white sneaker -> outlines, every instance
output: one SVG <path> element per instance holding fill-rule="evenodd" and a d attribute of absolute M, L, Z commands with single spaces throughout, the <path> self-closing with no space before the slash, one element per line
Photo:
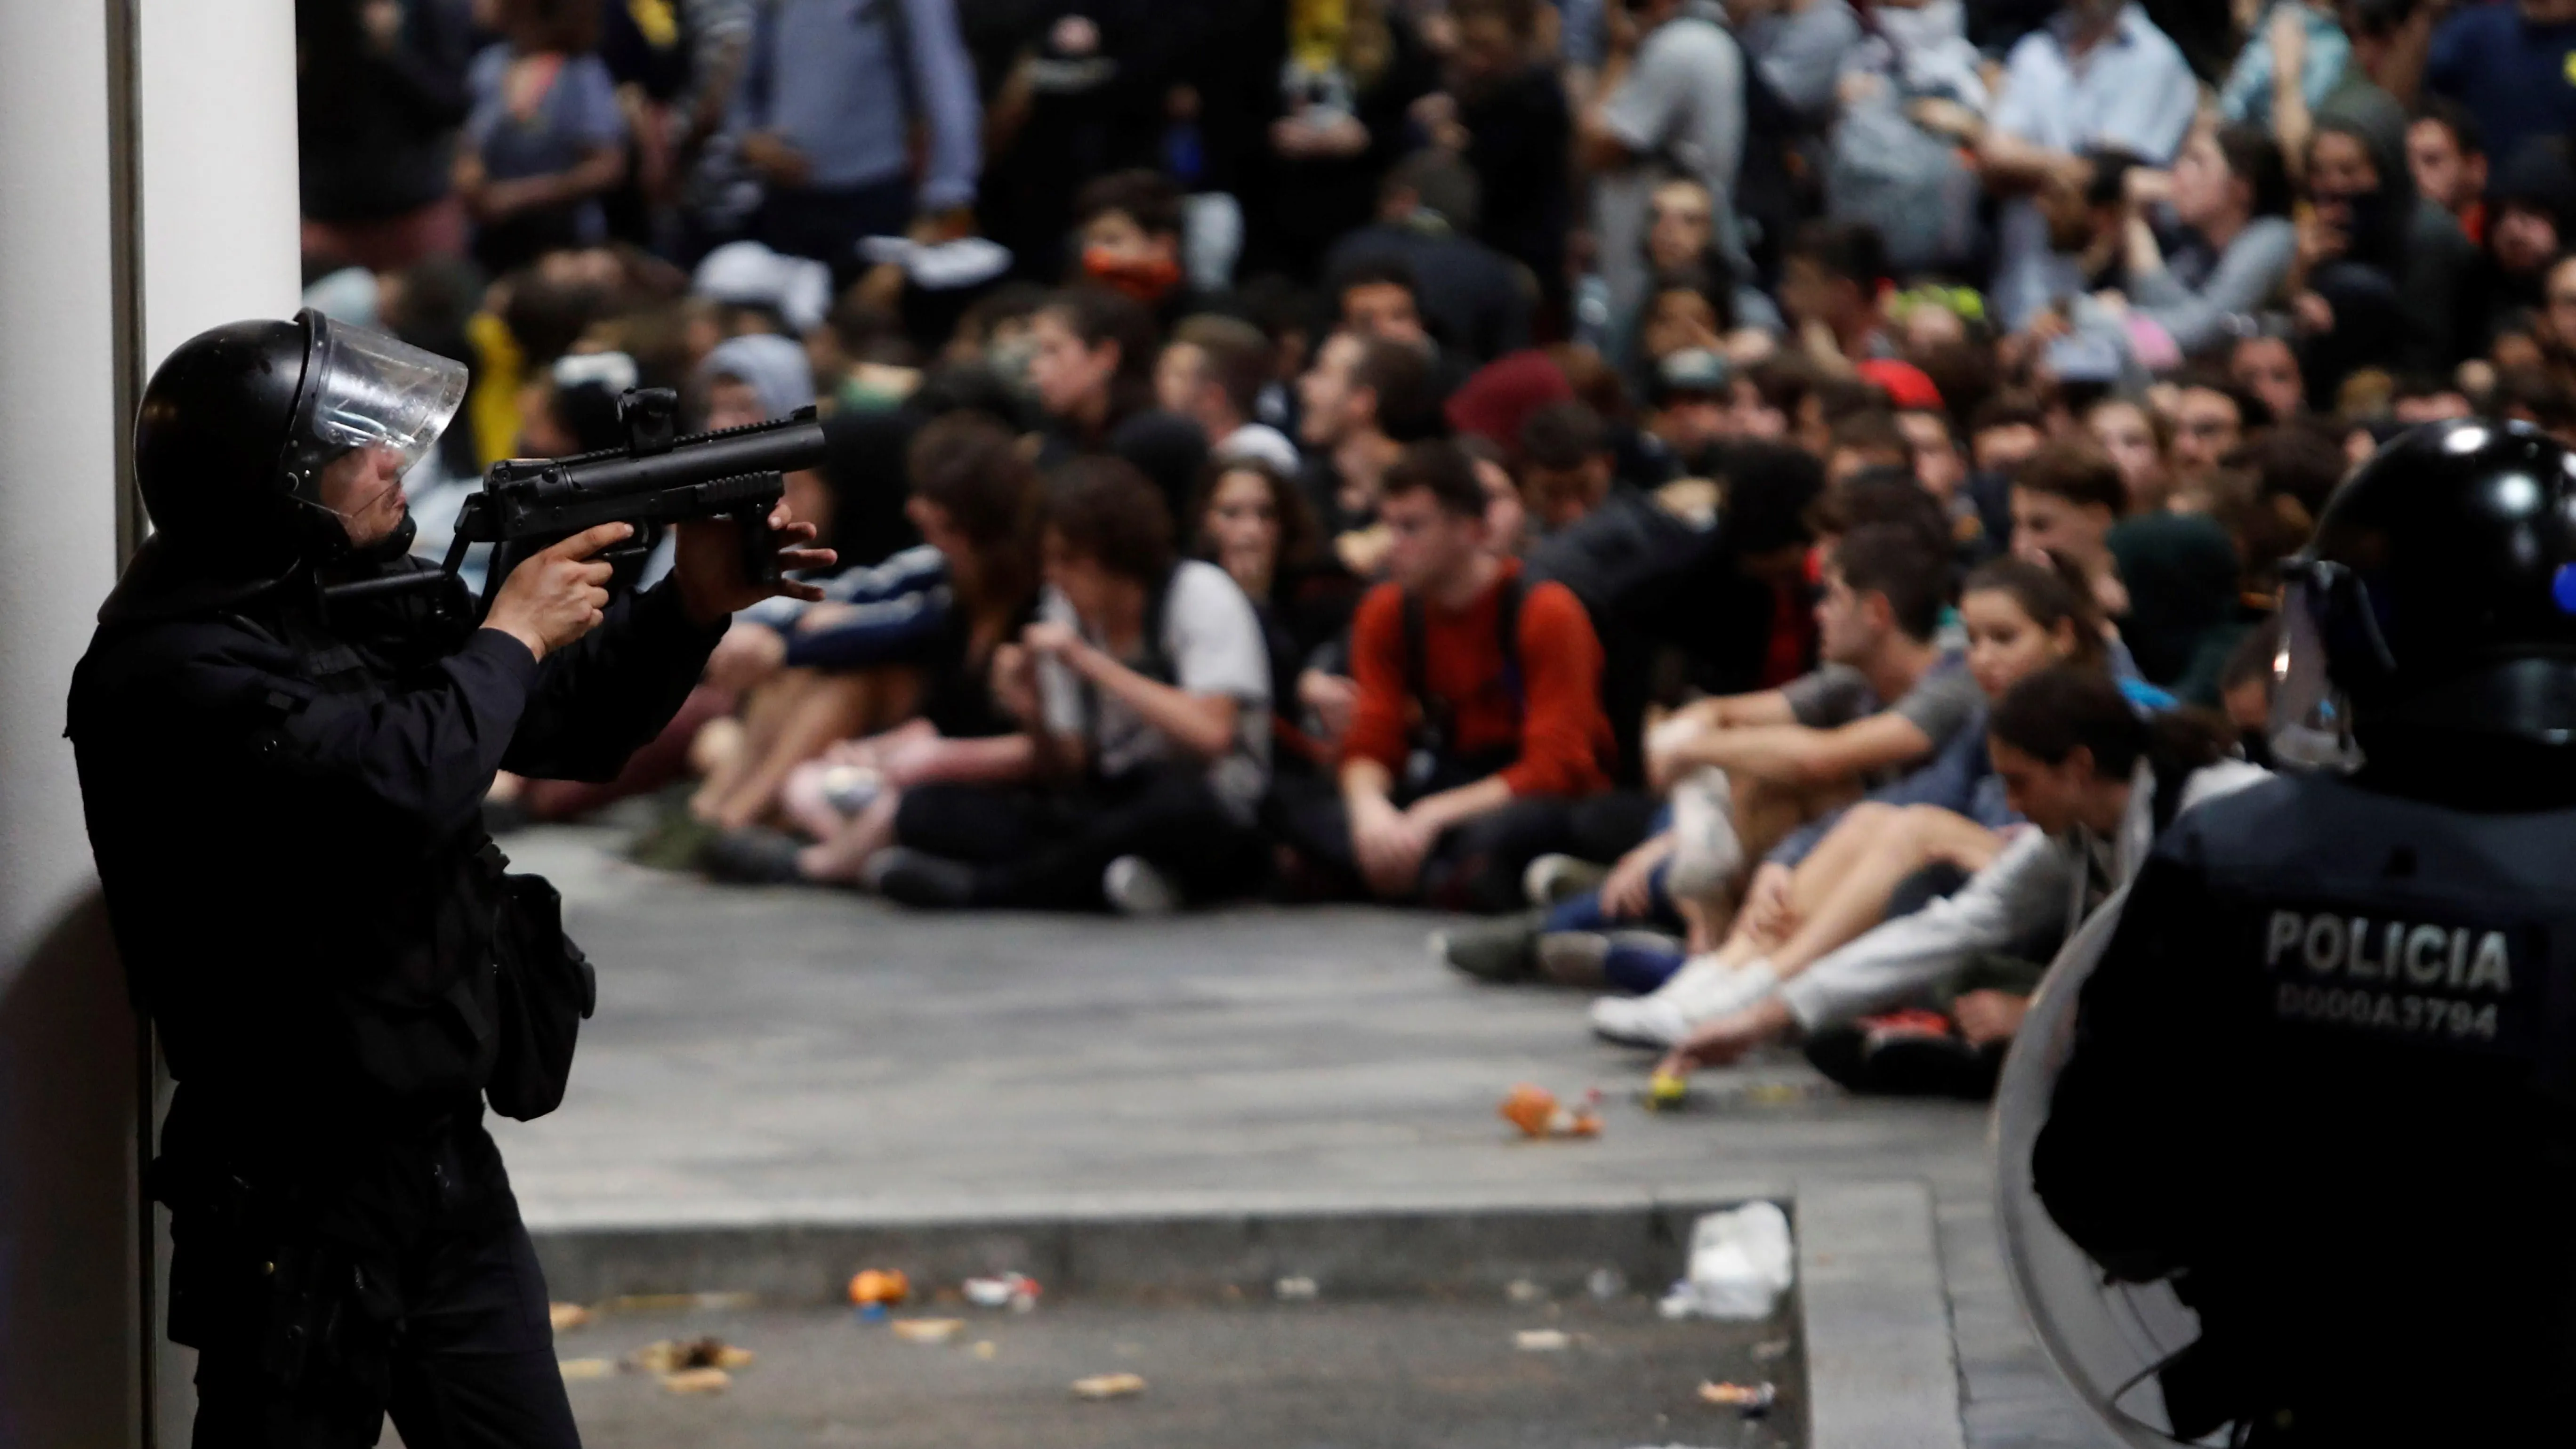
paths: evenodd
<path fill-rule="evenodd" d="M 1675 849 L 1667 868 L 1666 889 L 1674 898 L 1697 899 L 1716 894 L 1735 878 L 1744 863 L 1744 850 L 1734 822 L 1731 783 L 1724 769 L 1704 765 L 1675 783 L 1670 798 Z"/>
<path fill-rule="evenodd" d="M 1689 1024 L 1671 1003 L 1651 997 L 1633 998 L 1605 997 L 1595 1000 L 1589 1011 L 1591 1028 L 1595 1035 L 1618 1044 L 1666 1049 L 1676 1046 L 1689 1034 Z"/>
<path fill-rule="evenodd" d="M 1740 1011 L 1768 997 L 1778 989 L 1781 979 L 1767 960 L 1757 959 L 1732 970 L 1686 979 L 1679 973 L 1656 994 L 1665 997 L 1691 1026 Z"/>
<path fill-rule="evenodd" d="M 1692 959 L 1667 983 L 1649 996 L 1631 999 L 1603 998 L 1592 1004 L 1590 1018 L 1595 1034 L 1626 1044 L 1671 1048 L 1682 1043 L 1699 1024 L 1752 1006 L 1777 990 L 1780 977 L 1767 961 L 1757 960 L 1739 968 L 1723 965 L 1712 955 Z"/>
<path fill-rule="evenodd" d="M 1126 854 L 1115 859 L 1105 869 L 1102 884 L 1103 895 L 1113 910 L 1125 917 L 1146 917 L 1170 915 L 1180 907 L 1181 899 L 1177 887 L 1159 870 L 1141 857 Z"/>

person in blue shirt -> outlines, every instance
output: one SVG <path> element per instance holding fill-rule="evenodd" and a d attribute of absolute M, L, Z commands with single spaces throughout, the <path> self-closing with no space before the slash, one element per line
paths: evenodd
<path fill-rule="evenodd" d="M 917 216 L 938 219 L 974 204 L 980 167 L 982 114 L 972 67 L 962 40 L 954 0 L 778 0 L 760 11 L 743 88 L 741 156 L 767 188 L 754 232 L 775 250 L 827 262 L 842 286 L 862 270 L 856 247 L 868 235 L 904 235 Z M 926 161 L 916 184 L 910 140 L 916 121 L 927 133 Z"/>
<path fill-rule="evenodd" d="M 478 53 L 467 75 L 472 104 L 454 168 L 453 183 L 475 225 L 474 258 L 496 276 L 552 250 L 598 244 L 607 236 L 600 198 L 624 177 L 626 126 L 612 78 L 595 51 L 599 30 L 597 8 L 558 0 L 505 0 L 498 18 L 504 40 Z"/>
<path fill-rule="evenodd" d="M 2489 156 L 2511 159 L 2529 139 L 2576 133 L 2576 0 L 2498 0 L 2456 7 L 2435 31 L 2423 73 L 2425 89 L 2460 102 L 2478 120 Z"/>

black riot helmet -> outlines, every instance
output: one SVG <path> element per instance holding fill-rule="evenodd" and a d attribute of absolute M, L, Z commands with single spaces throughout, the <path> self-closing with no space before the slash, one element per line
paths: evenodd
<path fill-rule="evenodd" d="M 348 552 L 341 520 L 320 504 L 322 470 L 357 448 L 390 448 L 407 468 L 432 446 L 464 398 L 465 367 L 381 334 L 337 323 L 309 308 L 290 321 L 250 320 L 212 328 L 181 345 L 157 368 L 144 391 L 134 430 L 135 469 L 144 500 L 163 547 L 242 575 L 275 574 L 300 562 L 323 562 Z"/>
<path fill-rule="evenodd" d="M 2483 770 L 2543 769 L 2560 778 L 2576 766 L 2576 454 L 2525 425 L 2465 419 L 2413 428 L 2384 446 L 2329 498 L 2308 551 L 2289 564 L 2274 713 L 2274 750 L 2287 762 L 2346 769 L 2362 764 L 2425 777 L 2471 777 Z"/>

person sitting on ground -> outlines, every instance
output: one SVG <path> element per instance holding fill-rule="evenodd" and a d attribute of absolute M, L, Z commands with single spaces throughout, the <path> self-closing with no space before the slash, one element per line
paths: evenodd
<path fill-rule="evenodd" d="M 1283 831 L 1330 890 L 1492 912 L 1517 903 L 1523 869 L 1535 856 L 1567 849 L 1577 832 L 1576 803 L 1605 789 L 1610 736 L 1600 702 L 1601 646 L 1578 599 L 1561 583 L 1525 584 L 1518 562 L 1496 556 L 1486 536 L 1487 504 L 1470 459 L 1454 442 L 1414 444 L 1388 473 L 1380 510 L 1392 536 L 1387 559 L 1390 578 L 1366 596 L 1353 623 L 1351 653 L 1356 695 L 1340 768 L 1340 796 L 1283 803 Z"/>
<path fill-rule="evenodd" d="M 2128 600 L 2107 542 L 2111 529 L 2128 510 L 2130 494 L 2120 469 L 2105 452 L 2087 442 L 2072 441 L 2047 445 L 2015 474 L 2012 490 L 2013 519 L 2012 552 L 2034 560 L 2053 553 L 2079 567 L 2091 585 L 2097 606 L 2105 617 L 2116 618 L 2128 612 Z"/>
<path fill-rule="evenodd" d="M 1701 701 L 1679 710 L 1648 737 L 1648 784 L 1671 792 L 1680 846 L 1670 888 L 1722 924 L 1725 901 L 1746 858 L 1758 858 L 1794 828 L 1934 757 L 1975 716 L 1978 688 L 1960 656 L 1945 654 L 1934 640 L 1948 588 L 1948 561 L 1920 528 L 1895 522 L 1863 525 L 1841 538 L 1826 559 L 1823 595 L 1814 607 L 1823 667 L 1776 689 Z"/>
<path fill-rule="evenodd" d="M 1898 356 L 1898 349 L 1886 334 L 1882 303 L 1890 282 L 1884 244 L 1875 228 L 1856 221 L 1814 221 L 1801 228 L 1784 253 L 1778 296 L 1806 360 L 1831 376 L 1848 376 L 1862 362 Z"/>
<path fill-rule="evenodd" d="M 2209 511 L 2214 505 L 2213 477 L 2226 458 L 2258 430 L 2269 427 L 2275 420 L 2262 402 L 2221 373 L 2189 371 L 2176 379 L 2171 412 L 2173 428 L 2172 465 L 2175 485 L 2166 505 L 2176 511 Z"/>
<path fill-rule="evenodd" d="M 1912 443 L 1891 412 L 1874 409 L 1847 416 L 1833 426 L 1825 460 L 1828 483 L 1839 484 L 1873 469 L 1905 474 L 1911 479 L 1917 465 Z"/>
<path fill-rule="evenodd" d="M 2277 422 L 2293 421 L 2305 411 L 2306 383 L 2294 336 L 2295 324 L 2279 314 L 2264 314 L 2226 352 L 2226 375 L 2241 389 L 2259 402 Z"/>
<path fill-rule="evenodd" d="M 1984 749 L 1984 714 L 2017 683 L 2052 665 L 2069 662 L 2108 677 L 2102 624 L 2069 564 L 2004 557 L 1979 568 L 1962 593 L 1961 610 L 1969 638 L 1968 667 L 1980 695 L 1976 716 L 1930 764 L 1840 814 L 1827 829 L 1801 831 L 1772 852 L 1756 873 L 1728 938 L 1715 952 L 1695 957 L 1649 995 L 1637 999 L 1603 998 L 1592 1009 L 1594 1032 L 1614 1041 L 1669 1047 L 1681 1041 L 1696 1024 L 1752 1005 L 1823 956 L 1887 919 L 1919 907 L 1925 898 L 1962 883 L 2005 848 L 2003 829 L 2016 821 Z M 1583 954 L 1592 943 L 1541 941 L 1540 954 Z M 2130 702 L 2170 706 L 2170 698 L 2148 691 Z"/>
<path fill-rule="evenodd" d="M 1043 546 L 1048 587 L 1040 619 L 995 658 L 996 692 L 1025 725 L 1021 748 L 1038 790 L 941 782 L 907 789 L 894 816 L 896 847 L 870 861 L 864 880 L 891 899 L 915 907 L 1100 909 L 1148 915 L 1241 892 L 1256 882 L 1265 859 L 1253 821 L 1270 778 L 1270 667 L 1259 620 L 1241 588 L 1214 563 L 1177 559 L 1171 515 L 1142 473 L 1117 459 L 1090 457 L 1066 465 L 1053 479 Z"/>
<path fill-rule="evenodd" d="M 1311 731 L 1299 716 L 1299 676 L 1306 662 L 1344 630 L 1353 600 L 1343 575 L 1317 567 L 1318 537 L 1303 495 L 1286 473 L 1259 461 L 1239 460 L 1217 466 L 1195 513 L 1194 554 L 1221 566 L 1251 600 L 1264 632 L 1272 684 L 1274 767 L 1328 771 L 1338 756 L 1339 733 L 1347 724 L 1347 712 Z"/>
<path fill-rule="evenodd" d="M 2197 356 L 2225 340 L 2228 320 L 2275 302 L 2297 256 L 2297 233 L 2288 216 L 2292 197 L 2286 165 L 2272 136 L 2251 126 L 2204 123 L 2196 125 L 2161 185 L 2148 180 L 2154 173 L 2134 172 L 2124 232 L 2126 302 L 2137 317 L 2159 328 L 2179 356 Z M 2169 256 L 2151 223 L 2150 204 L 2161 194 L 2188 238 Z"/>
<path fill-rule="evenodd" d="M 1328 338 L 1299 382 L 1301 439 L 1308 453 L 1300 481 L 1329 541 L 1332 555 L 1357 578 L 1376 575 L 1388 544 L 1383 530 L 1374 527 L 1382 476 L 1401 453 L 1404 442 L 1437 423 L 1428 362 L 1416 348 L 1343 330 Z"/>
<path fill-rule="evenodd" d="M 1474 238 L 1482 203 L 1477 176 L 1461 159 L 1437 148 L 1425 148 L 1396 164 L 1380 187 L 1377 220 L 1340 237 L 1325 258 L 1324 276 L 1342 300 L 1344 325 L 1361 326 L 1363 316 L 1401 320 L 1407 310 L 1414 313 L 1409 326 L 1382 334 L 1401 340 L 1428 324 L 1469 368 L 1528 346 L 1534 287 L 1507 258 Z"/>
<path fill-rule="evenodd" d="M 1189 289 L 1183 263 L 1183 199 L 1175 182 L 1154 171 L 1128 170 L 1099 176 L 1086 183 L 1074 199 L 1073 226 L 1079 253 L 1075 263 L 1080 283 L 1115 291 L 1151 310 L 1159 322 L 1167 324 L 1184 317 L 1196 299 Z"/>
<path fill-rule="evenodd" d="M 2261 767 L 2228 758 L 2218 723 L 2184 711 L 2147 716 L 2099 669 L 2070 664 L 2037 672 L 2014 687 L 1993 709 L 1986 745 L 2012 812 L 2028 822 L 1954 894 L 1869 931 L 1742 1007 L 1704 1020 L 1661 1064 L 1669 1074 L 1731 1063 L 1759 1044 L 1798 1030 L 1808 1035 L 1812 1057 L 1838 1079 L 1862 1089 L 1988 1094 L 2038 977 L 2027 973 L 2016 990 L 1970 989 L 1959 973 L 1986 956 L 2016 951 L 2045 960 L 2095 912 L 2115 908 L 2158 837 L 2180 813 L 2266 778 Z M 1926 997 L 1944 998 L 1949 1025 L 1928 1037 L 1933 1051 L 1890 1050 L 1892 1043 L 1928 1040 L 1920 1026 L 1873 1032 L 1867 1017 Z"/>
<path fill-rule="evenodd" d="M 1584 402 L 1570 401 L 1549 405 L 1532 414 L 1521 430 L 1521 491 L 1536 530 L 1543 535 L 1565 532 L 1596 511 L 1610 498 L 1616 461 L 1607 429 L 1598 413 Z"/>
<path fill-rule="evenodd" d="M 1684 668 L 1684 686 L 1723 696 L 1779 688 L 1807 673 L 1816 655 L 1817 617 L 1808 571 L 1823 475 L 1814 456 L 1784 444 L 1738 443 L 1725 453 L 1723 515 L 1681 567 L 1650 578 L 1621 604 L 1607 635 L 1640 634 Z M 1433 954 L 1467 975 L 1490 981 L 1524 981 L 1540 971 L 1535 945 L 1544 933 L 1655 930 L 1668 939 L 1690 933 L 1689 903 L 1674 900 L 1667 888 L 1670 861 L 1677 845 L 1668 807 L 1647 821 L 1649 836 L 1606 869 L 1567 855 L 1536 860 L 1525 883 L 1533 912 L 1528 916 L 1440 933 Z M 1622 731 L 1626 706 L 1613 673 L 1604 685 L 1614 731 Z"/>
<path fill-rule="evenodd" d="M 816 666 L 852 670 L 874 693 L 901 700 L 909 719 L 885 731 L 837 743 L 790 769 L 778 791 L 781 811 L 812 843 L 767 830 L 744 828 L 723 836 L 709 854 L 708 870 L 722 879 L 856 884 L 868 860 L 889 843 L 904 791 L 934 783 L 1001 783 L 1026 777 L 1031 757 L 1017 724 L 995 701 L 989 681 L 996 652 L 1036 618 L 1038 476 L 1007 429 L 979 414 L 957 411 L 925 424 L 909 449 L 907 514 L 926 542 L 877 570 L 879 578 L 921 586 L 876 597 L 850 596 L 851 613 L 808 632 L 791 626 L 780 637 L 781 663 L 795 662 L 805 650 L 826 651 Z"/>
<path fill-rule="evenodd" d="M 1254 460 L 1293 477 L 1301 465 L 1298 450 L 1285 434 L 1254 418 L 1261 390 L 1271 381 L 1275 363 L 1273 347 L 1255 326 L 1235 318 L 1206 314 L 1183 319 L 1156 363 L 1155 386 L 1162 409 L 1197 422 L 1209 441 L 1212 458 L 1220 464 Z"/>
<path fill-rule="evenodd" d="M 1732 367 L 1720 353 L 1694 347 L 1668 355 L 1660 362 L 1648 395 L 1649 409 L 1642 433 L 1666 477 L 1706 477 L 1720 470 L 1716 452 L 1736 435 L 1734 416 L 1730 406 Z"/>
<path fill-rule="evenodd" d="M 2123 514 L 2138 515 L 2161 512 L 2172 487 L 2171 458 L 2172 429 L 2169 421 L 2142 403 L 2125 396 L 2115 395 L 2100 399 L 2084 410 L 2081 421 L 2086 433 L 2117 468 L 2126 494 Z"/>
<path fill-rule="evenodd" d="M 1157 409 L 1155 394 L 1156 330 L 1144 307 L 1124 295 L 1094 286 L 1055 293 L 1031 320 L 1028 378 L 1049 424 L 1039 463 L 1050 468 L 1076 455 L 1101 454 L 1118 457 L 1141 470 L 1164 497 L 1170 518 L 1181 517 L 1206 461 L 1208 441 L 1195 423 Z"/>
<path fill-rule="evenodd" d="M 2487 196 L 2491 168 L 2482 130 L 2472 113 L 2450 98 L 2436 95 L 2419 99 L 2407 132 L 2408 162 L 2420 196 L 2449 212 L 2472 245 L 2485 246 L 2489 214 Z"/>

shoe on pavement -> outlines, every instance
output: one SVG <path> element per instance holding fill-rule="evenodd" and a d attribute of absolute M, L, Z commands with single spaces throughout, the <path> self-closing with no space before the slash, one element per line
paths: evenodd
<path fill-rule="evenodd" d="M 1684 776 L 1673 788 L 1670 799 L 1675 848 L 1666 872 L 1666 890 L 1677 899 L 1699 899 L 1718 893 L 1736 877 L 1744 864 L 1744 850 L 1734 822 L 1731 783 L 1724 769 L 1706 765 Z"/>
<path fill-rule="evenodd" d="M 1159 917 L 1173 914 L 1182 905 L 1178 887 L 1162 872 L 1140 856 L 1126 855 L 1116 858 L 1105 868 L 1102 883 L 1103 896 L 1111 908 L 1120 915 L 1131 917 Z"/>
<path fill-rule="evenodd" d="M 1616 969 L 1624 958 L 1660 957 L 1678 961 L 1682 955 L 1679 942 L 1661 933 L 1643 930 L 1623 930 L 1611 932 L 1555 932 L 1541 935 L 1536 942 L 1536 963 L 1540 974 L 1554 984 L 1596 991 L 1612 988 L 1623 974 L 1633 980 L 1642 963 L 1633 964 L 1627 974 Z"/>
<path fill-rule="evenodd" d="M 970 904 L 975 877 L 973 868 L 963 863 L 901 846 L 880 851 L 867 865 L 862 881 L 867 887 L 901 904 L 921 908 L 959 908 Z"/>
<path fill-rule="evenodd" d="M 709 878 L 719 881 L 752 885 L 793 883 L 802 878 L 797 866 L 803 843 L 785 833 L 755 825 L 724 833 L 713 841 L 704 852 L 702 866 Z"/>
<path fill-rule="evenodd" d="M 1428 945 L 1434 958 L 1470 977 L 1498 985 L 1530 980 L 1539 969 L 1532 949 L 1536 936 L 1535 918 L 1523 918 L 1484 922 L 1431 932 Z"/>
<path fill-rule="evenodd" d="M 1884 1095 L 1948 1097 L 1978 1101 L 1992 1096 L 2004 1053 L 2000 1048 L 1976 1048 L 1955 1035 L 1909 1031 L 1882 1037 L 1871 1037 L 1861 1057 L 1861 1090 Z"/>
<path fill-rule="evenodd" d="M 1525 869 L 1522 881 L 1527 904 L 1540 909 L 1550 908 L 1597 889 L 1609 874 L 1609 868 L 1567 854 L 1553 853 L 1535 857 Z"/>
<path fill-rule="evenodd" d="M 1632 999 L 1604 998 L 1594 1003 L 1590 1014 L 1595 1033 L 1615 1041 L 1668 1048 L 1680 1045 L 1699 1024 L 1750 1007 L 1778 990 L 1779 977 L 1766 961 L 1757 960 L 1740 967 L 1725 966 L 1712 957 L 1695 958 L 1662 987 L 1648 996 Z"/>
<path fill-rule="evenodd" d="M 1673 1004 L 1654 996 L 1634 998 L 1604 997 L 1593 1001 L 1588 1015 L 1594 1035 L 1618 1044 L 1668 1050 L 1687 1038 L 1691 1025 Z"/>

